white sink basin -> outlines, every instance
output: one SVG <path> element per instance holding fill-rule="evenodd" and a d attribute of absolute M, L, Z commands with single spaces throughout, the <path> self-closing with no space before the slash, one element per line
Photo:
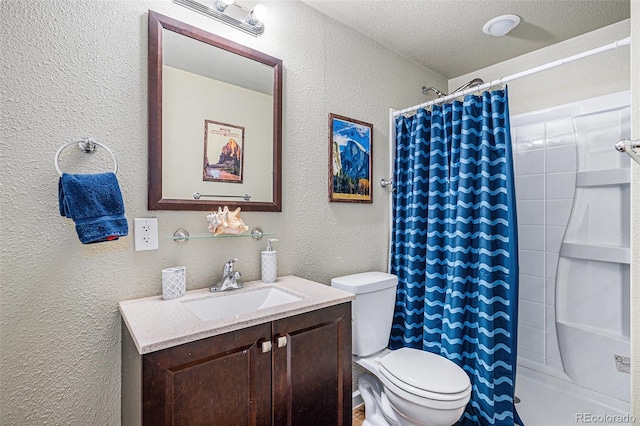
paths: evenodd
<path fill-rule="evenodd" d="M 204 321 L 208 321 L 226 317 L 236 317 L 242 314 L 298 301 L 303 298 L 274 287 L 269 287 L 256 290 L 251 290 L 238 293 L 231 291 L 228 293 L 215 295 L 205 298 L 188 301 L 183 301 L 184 306 L 188 309 L 200 319 Z"/>

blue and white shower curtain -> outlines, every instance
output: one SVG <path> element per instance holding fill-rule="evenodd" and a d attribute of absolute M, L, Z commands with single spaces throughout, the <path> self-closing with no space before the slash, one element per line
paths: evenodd
<path fill-rule="evenodd" d="M 458 425 L 506 425 L 521 424 L 514 406 L 517 329 L 518 277 L 516 210 L 507 93 L 506 89 L 475 95 L 467 95 L 464 100 L 432 107 L 431 111 L 421 109 L 412 117 L 398 117 L 396 121 L 396 149 L 393 206 L 394 211 L 391 252 L 391 270 L 399 279 L 390 348 L 412 347 L 442 355 L 460 365 L 470 377 L 472 386 L 471 399 Z"/>

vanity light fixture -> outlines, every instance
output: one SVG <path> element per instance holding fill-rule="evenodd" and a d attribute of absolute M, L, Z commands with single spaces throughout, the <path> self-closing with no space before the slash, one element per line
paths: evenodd
<path fill-rule="evenodd" d="M 252 11 L 236 3 L 235 0 L 215 0 L 212 7 L 205 5 L 203 0 L 173 0 L 174 3 L 179 4 L 193 10 L 224 23 L 237 29 L 257 37 L 263 34 L 264 30 L 264 21 L 267 16 L 267 8 L 261 4 L 257 4 Z"/>
<path fill-rule="evenodd" d="M 509 14 L 511 15 L 503 15 L 492 19 L 486 23 L 483 27 L 483 33 L 497 37 L 504 36 L 517 26 L 520 22 L 520 16 Z"/>

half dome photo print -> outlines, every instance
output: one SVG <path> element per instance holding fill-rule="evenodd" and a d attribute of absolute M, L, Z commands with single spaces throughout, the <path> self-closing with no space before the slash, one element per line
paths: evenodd
<path fill-rule="evenodd" d="M 221 182 L 242 183 L 244 143 L 244 127 L 209 120 L 205 120 L 204 154 L 203 175 L 203 181 Z"/>
<path fill-rule="evenodd" d="M 371 183 L 372 169 L 372 125 L 361 121 L 333 114 L 329 114 L 329 121 L 329 201 L 340 202 L 372 203 Z"/>

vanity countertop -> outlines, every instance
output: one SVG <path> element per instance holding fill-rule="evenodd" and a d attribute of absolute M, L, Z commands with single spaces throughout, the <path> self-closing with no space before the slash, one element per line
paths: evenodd
<path fill-rule="evenodd" d="M 356 297 L 352 294 L 326 285 L 293 276 L 279 277 L 275 283 L 267 284 L 258 281 L 248 282 L 243 289 L 214 293 L 209 292 L 208 288 L 189 291 L 182 297 L 170 300 L 163 300 L 161 295 L 120 302 L 119 306 L 122 317 L 140 354 L 144 354 L 263 323 L 351 301 Z M 231 317 L 224 317 L 209 321 L 201 320 L 183 305 L 183 302 L 208 297 L 224 297 L 231 294 L 259 289 L 266 287 L 276 287 L 300 296 L 302 300 L 246 313 Z"/>

